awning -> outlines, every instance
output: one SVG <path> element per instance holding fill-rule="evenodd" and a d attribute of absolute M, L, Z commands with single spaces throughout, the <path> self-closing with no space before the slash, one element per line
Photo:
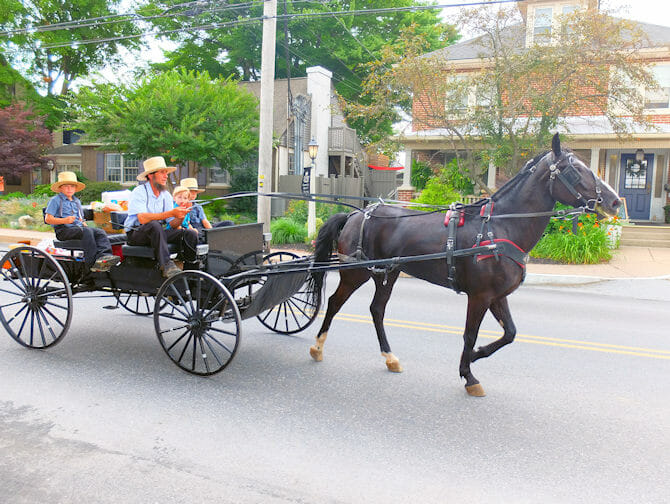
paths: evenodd
<path fill-rule="evenodd" d="M 390 167 L 386 166 L 387 167 L 380 166 L 368 165 L 368 168 L 375 170 L 397 171 L 405 168 L 402 166 L 394 166 Z"/>

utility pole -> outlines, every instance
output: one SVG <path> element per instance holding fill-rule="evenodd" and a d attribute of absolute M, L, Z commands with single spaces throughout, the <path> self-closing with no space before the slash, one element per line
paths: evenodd
<path fill-rule="evenodd" d="M 257 192 L 262 193 L 272 192 L 272 157 L 274 94 L 275 60 L 276 34 L 276 14 L 277 0 L 264 0 L 261 72 L 261 84 L 260 107 L 258 183 Z M 257 222 L 262 222 L 264 233 L 269 231 L 271 212 L 271 202 L 269 197 L 258 196 L 257 201 Z"/>

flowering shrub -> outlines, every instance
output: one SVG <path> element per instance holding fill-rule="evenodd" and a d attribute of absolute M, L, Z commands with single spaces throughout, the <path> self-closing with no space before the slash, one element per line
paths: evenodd
<path fill-rule="evenodd" d="M 571 220 L 551 219 L 543 236 L 530 253 L 531 257 L 551 259 L 562 263 L 583 264 L 593 264 L 610 260 L 612 256 L 611 249 L 618 246 L 618 239 L 612 239 L 612 229 L 608 229 L 611 225 L 621 226 L 616 217 L 609 223 L 599 221 L 595 214 L 584 214 L 579 217 L 576 232 L 573 232 L 573 226 Z"/>
<path fill-rule="evenodd" d="M 13 198 L 0 200 L 0 228 L 27 229 L 43 231 L 52 231 L 53 227 L 44 223 L 42 212 L 42 208 L 46 207 L 47 203 L 50 198 L 49 196 L 25 197 Z"/>

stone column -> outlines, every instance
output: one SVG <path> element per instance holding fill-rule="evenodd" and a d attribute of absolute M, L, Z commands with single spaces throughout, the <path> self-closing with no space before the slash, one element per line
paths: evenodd
<path fill-rule="evenodd" d="M 406 148 L 404 154 L 405 159 L 403 165 L 404 165 L 403 174 L 403 184 L 397 189 L 398 195 L 398 200 L 405 201 L 411 201 L 415 189 L 411 183 L 412 150 L 410 148 Z"/>
<path fill-rule="evenodd" d="M 598 173 L 599 163 L 599 158 L 600 148 L 594 147 L 591 150 L 590 168 L 592 172 L 596 174 Z"/>
<path fill-rule="evenodd" d="M 496 182 L 497 168 L 491 159 L 489 162 L 489 164 L 487 182 L 487 186 L 493 191 L 497 190 L 496 189 Z"/>

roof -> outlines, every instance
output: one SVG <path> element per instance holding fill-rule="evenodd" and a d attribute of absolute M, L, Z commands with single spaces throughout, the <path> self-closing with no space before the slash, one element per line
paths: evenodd
<path fill-rule="evenodd" d="M 66 144 L 53 149 L 49 153 L 50 155 L 81 154 L 82 150 L 82 146 L 76 143 L 74 144 Z"/>
<path fill-rule="evenodd" d="M 483 35 L 425 54 L 424 57 L 441 56 L 449 60 L 461 60 L 485 58 L 489 53 L 489 45 L 487 42 L 488 35 Z M 639 27 L 646 36 L 648 40 L 643 42 L 643 47 L 648 48 L 657 47 L 670 46 L 670 27 L 628 20 Z M 510 46 L 515 47 L 520 51 L 525 47 L 525 26 L 522 22 L 503 29 L 502 36 Z"/>

